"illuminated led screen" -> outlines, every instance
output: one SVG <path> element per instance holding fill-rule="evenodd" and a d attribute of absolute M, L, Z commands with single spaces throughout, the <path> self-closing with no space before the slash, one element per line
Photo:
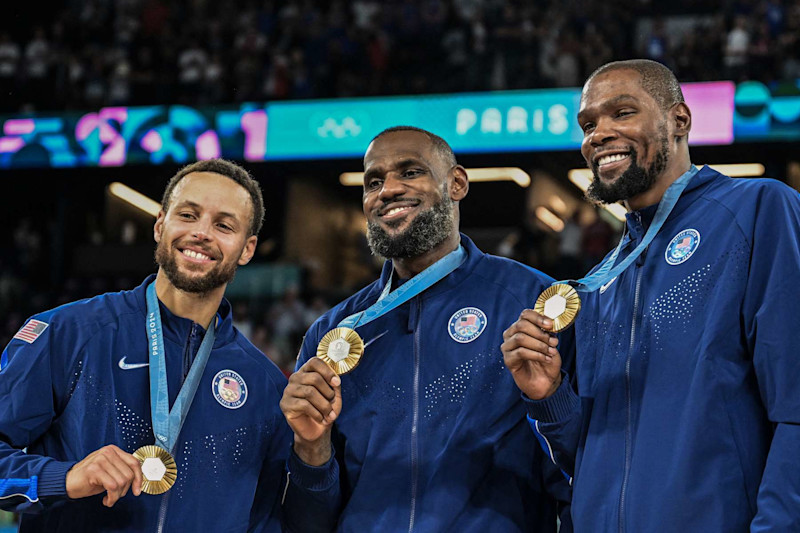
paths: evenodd
<path fill-rule="evenodd" d="M 580 90 L 566 89 L 499 92 L 408 97 L 367 98 L 242 104 L 243 105 L 200 109 L 184 106 L 110 107 L 87 113 L 57 113 L 0 117 L 0 168 L 43 167 L 117 166 L 135 164 L 182 163 L 219 156 L 242 161 L 299 160 L 361 157 L 371 138 L 387 127 L 404 124 L 425 128 L 445 138 L 458 153 L 575 150 L 583 137 L 575 118 L 579 104 Z M 690 145 L 724 145 L 739 141 L 800 140 L 800 90 L 772 90 L 757 82 L 747 82 L 736 86 L 730 81 L 682 84 L 683 90 L 694 117 Z"/>

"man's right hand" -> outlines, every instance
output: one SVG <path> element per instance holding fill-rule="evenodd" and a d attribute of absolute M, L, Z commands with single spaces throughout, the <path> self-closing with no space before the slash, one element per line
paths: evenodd
<path fill-rule="evenodd" d="M 341 378 L 319 358 L 313 357 L 292 375 L 283 395 L 280 406 L 288 423 L 295 434 L 294 451 L 304 463 L 314 466 L 319 466 L 330 460 L 331 448 L 331 431 L 333 423 L 342 410 Z"/>
<path fill-rule="evenodd" d="M 103 502 L 106 507 L 111 507 L 132 488 L 134 495 L 140 496 L 143 477 L 140 462 L 133 455 L 126 452 L 114 445 L 108 445 L 93 452 L 72 467 L 68 472 L 66 478 L 66 484 L 67 496 L 72 499 L 82 498 L 106 492 Z"/>
<path fill-rule="evenodd" d="M 519 319 L 503 333 L 504 342 L 501 346 L 505 364 L 510 371 L 518 387 L 531 399 L 538 400 L 551 396 L 558 388 L 561 382 L 561 358 L 557 349 L 558 339 L 548 331 L 554 326 L 552 320 L 530 309 L 526 309 L 521 314 Z"/>

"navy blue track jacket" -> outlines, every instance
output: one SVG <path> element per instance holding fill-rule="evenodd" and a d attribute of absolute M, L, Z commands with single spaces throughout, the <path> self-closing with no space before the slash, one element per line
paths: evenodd
<path fill-rule="evenodd" d="M 283 490 L 284 464 L 293 438 L 278 405 L 287 378 L 233 326 L 229 303 L 222 301 L 214 346 L 174 452 L 179 474 L 175 486 L 162 496 L 126 494 L 112 509 L 102 506 L 103 494 L 73 501 L 66 497 L 65 478 L 68 469 L 92 452 L 110 443 L 128 452 L 154 442 L 151 424 L 145 291 L 153 275 L 135 290 L 108 294 L 66 305 L 34 316 L 6 348 L 0 360 L 0 508 L 23 513 L 21 532 L 130 531 L 242 531 L 253 529 L 280 531 L 280 500 Z M 173 315 L 161 304 L 170 406 L 174 401 L 205 332 L 197 323 Z"/>
<path fill-rule="evenodd" d="M 287 497 L 302 488 L 307 494 L 299 496 L 297 508 L 306 509 L 302 515 L 286 516 L 292 531 L 401 532 L 555 532 L 558 500 L 566 511 L 570 489 L 564 475 L 544 456 L 525 420 L 525 408 L 501 354 L 502 334 L 552 281 L 549 277 L 518 263 L 482 253 L 465 235 L 460 236 L 468 257 L 458 269 L 403 305 L 357 330 L 367 345 L 361 363 L 342 377 L 342 411 L 335 423 L 333 439 L 336 454 L 327 466 L 315 468 L 303 464 L 294 454 L 289 460 L 290 482 Z M 391 262 L 386 262 L 381 278 L 335 307 L 312 325 L 304 341 L 297 368 L 315 355 L 319 339 L 345 317 L 375 304 L 393 269 Z M 574 347 L 569 333 L 561 345 L 566 357 Z M 561 532 L 571 531 L 567 512 Z M 336 499 L 329 490 L 332 486 L 340 491 Z"/>
<path fill-rule="evenodd" d="M 578 397 L 566 381 L 550 399 L 528 403 L 532 424 L 546 438 L 546 447 L 560 466 L 574 476 L 573 515 L 575 531 L 666 532 L 800 531 L 800 198 L 797 192 L 771 179 L 734 180 L 705 167 L 692 179 L 666 222 L 645 253 L 613 281 L 586 297 L 576 325 Z M 656 205 L 628 214 L 628 235 L 620 261 L 640 242 L 654 215 Z"/>

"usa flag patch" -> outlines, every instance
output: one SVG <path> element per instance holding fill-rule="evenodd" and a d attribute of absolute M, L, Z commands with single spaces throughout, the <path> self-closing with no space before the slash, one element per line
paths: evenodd
<path fill-rule="evenodd" d="M 22 340 L 30 344 L 34 342 L 45 330 L 49 324 L 35 319 L 31 319 L 15 334 L 13 338 Z"/>

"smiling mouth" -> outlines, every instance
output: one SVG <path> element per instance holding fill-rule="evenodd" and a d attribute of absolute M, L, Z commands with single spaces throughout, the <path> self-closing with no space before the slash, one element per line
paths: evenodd
<path fill-rule="evenodd" d="M 630 158 L 630 153 L 617 153 L 599 157 L 596 162 L 596 165 L 600 168 L 604 166 L 624 160 Z"/>
<path fill-rule="evenodd" d="M 186 249 L 179 249 L 179 252 L 186 257 L 187 257 L 196 261 L 215 261 L 212 257 L 201 252 L 198 252 L 194 250 Z"/>

